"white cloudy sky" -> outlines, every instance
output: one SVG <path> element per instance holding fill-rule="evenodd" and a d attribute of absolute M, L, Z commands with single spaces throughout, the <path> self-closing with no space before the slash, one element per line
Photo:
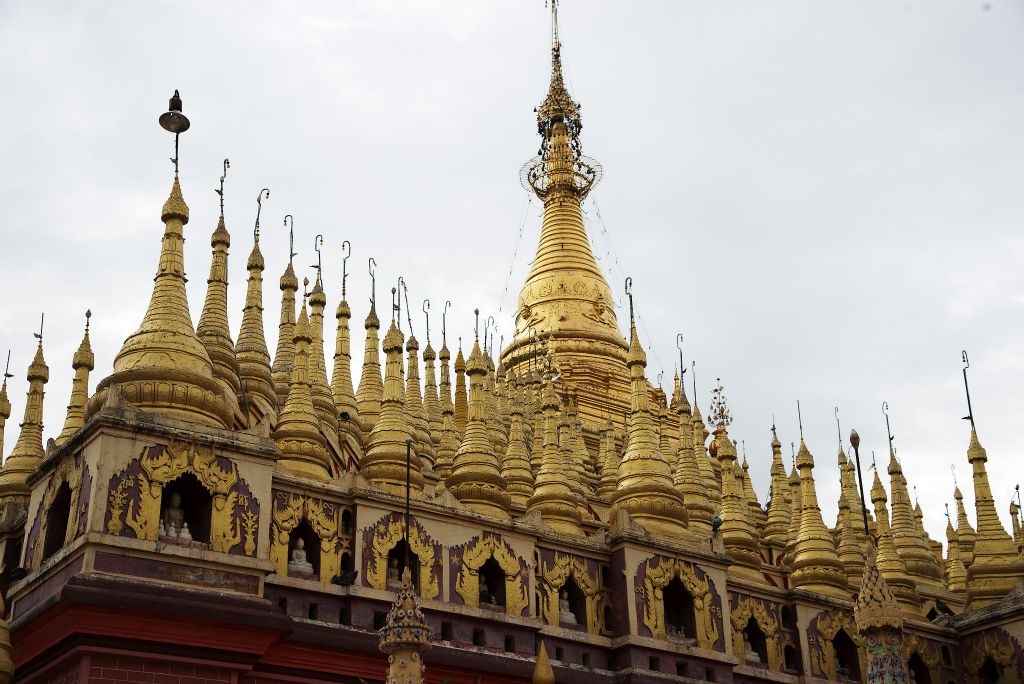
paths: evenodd
<path fill-rule="evenodd" d="M 564 55 L 571 91 L 583 104 L 585 151 L 603 163 L 606 177 L 585 205 L 594 244 L 616 292 L 630 274 L 650 353 L 650 376 L 672 373 L 677 331 L 687 335 L 686 363 L 696 358 L 701 406 L 706 409 L 714 377 L 722 377 L 735 417 L 732 434 L 745 441 L 759 495 L 766 497 L 773 413 L 785 443 L 797 439 L 796 399 L 800 399 L 826 520 L 834 520 L 837 498 L 833 406 L 840 405 L 843 431 L 858 428 L 866 451 L 886 449 L 882 401 L 889 401 L 895 441 L 910 483 L 918 486 L 931 536 L 944 539 L 943 503 L 952 499 L 952 463 L 971 498 L 960 352 L 970 350 L 974 410 L 1003 521 L 1021 464 L 1024 308 L 1024 126 L 1024 4 L 1005 1 L 921 0 L 627 3 L 565 0 L 560 11 Z M 340 243 L 349 238 L 354 247 L 348 295 L 361 322 L 368 296 L 367 256 L 379 260 L 379 293 L 404 274 L 414 301 L 451 299 L 450 337 L 470 334 L 473 307 L 495 314 L 504 333 L 539 233 L 539 207 L 518 184 L 517 170 L 538 148 L 532 109 L 544 96 L 549 68 L 549 25 L 543 1 L 466 2 L 18 2 L 0 4 L 0 90 L 3 96 L 0 172 L 4 217 L 0 224 L 0 350 L 13 349 L 8 453 L 16 438 L 39 312 L 47 313 L 46 356 L 51 368 L 46 407 L 47 434 L 60 431 L 85 309 L 91 307 L 97 365 L 92 384 L 109 372 L 114 354 L 145 312 L 160 243 L 159 209 L 170 187 L 172 140 L 155 122 L 173 89 L 180 87 L 192 128 L 182 139 L 182 183 L 191 210 L 186 257 L 194 319 L 203 300 L 221 159 L 230 157 L 226 217 L 233 236 L 230 306 L 237 330 L 258 188 L 271 188 L 263 219 L 269 325 L 277 323 L 277 280 L 288 254 L 282 215 L 294 214 L 299 265 L 313 264 L 313 235 L 326 235 L 325 271 L 332 312 L 340 291 Z"/>

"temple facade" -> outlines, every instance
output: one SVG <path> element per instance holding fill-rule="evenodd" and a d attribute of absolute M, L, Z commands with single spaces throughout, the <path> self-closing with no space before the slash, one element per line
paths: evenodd
<path fill-rule="evenodd" d="M 6 378 L 0 394 L 0 581 L 6 620 L 0 632 L 0 682 L 151 682 L 157 684 L 308 682 L 560 682 L 569 683 L 910 681 L 919 684 L 1024 682 L 1024 532 L 1003 528 L 986 473 L 987 454 L 974 427 L 964 434 L 965 460 L 972 467 L 975 511 L 966 510 L 958 489 L 945 546 L 927 536 L 895 452 L 862 500 L 852 453 L 825 467 L 803 440 L 788 471 L 777 436 L 763 447 L 772 454 L 770 497 L 760 501 L 728 431 L 732 419 L 723 387 L 716 387 L 706 420 L 677 377 L 671 397 L 651 385 L 631 311 L 616 313 L 611 288 L 593 256 L 580 205 L 600 175 L 600 165 L 583 154 L 580 109 L 565 87 L 556 30 L 548 94 L 536 111 L 541 150 L 522 175 L 544 205 L 540 242 L 515 313 L 515 337 L 503 350 L 478 339 L 454 355 L 446 340 L 416 339 L 411 319 L 351 308 L 344 290 L 287 265 L 280 278 L 278 342 L 272 359 L 266 342 L 264 270 L 257 229 L 247 249 L 245 307 L 233 313 L 227 307 L 228 274 L 241 277 L 223 214 L 212 232 L 207 294 L 195 327 L 186 293 L 183 241 L 190 214 L 178 166 L 160 216 L 162 231 L 151 303 L 113 361 L 113 372 L 89 390 L 94 361 L 87 328 L 71 363 L 75 371 L 65 425 L 53 439 L 43 434 L 42 412 L 48 369 L 41 335 L 26 374 L 28 398 L 14 445 L 4 452 L 4 425 L 11 412 Z M 829 526 L 821 514 L 815 481 L 835 477 L 841 484 L 838 521 Z M 177 136 L 189 128 L 177 94 L 160 123 Z M 361 367 L 351 357 L 352 316 L 364 317 L 366 348 Z"/>

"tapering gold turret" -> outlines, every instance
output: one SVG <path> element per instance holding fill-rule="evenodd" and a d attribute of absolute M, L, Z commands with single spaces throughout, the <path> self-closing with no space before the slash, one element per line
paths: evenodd
<path fill-rule="evenodd" d="M 686 528 L 687 514 L 683 498 L 674 487 L 670 465 L 662 458 L 654 431 L 644 370 L 646 366 L 646 355 L 640 344 L 634 323 L 631 327 L 631 338 L 628 360 L 631 382 L 631 413 L 624 456 L 620 464 L 617 489 L 613 496 L 610 517 L 614 519 L 618 511 L 623 511 L 651 533 L 670 537 L 679 535 Z"/>
<path fill-rule="evenodd" d="M 813 458 L 802 438 L 796 458 L 796 466 L 800 474 L 801 496 L 800 527 L 793 553 L 791 580 L 792 586 L 842 598 L 848 598 L 848 582 L 843 565 L 839 559 L 833 538 L 824 524 L 818 503 L 812 471 L 814 467 Z"/>
<path fill-rule="evenodd" d="M 772 432 L 773 436 L 771 441 L 772 459 L 770 470 L 771 481 L 770 496 L 764 533 L 766 540 L 775 544 L 785 544 L 789 526 L 792 505 L 790 499 L 786 471 L 781 453 L 781 445 L 773 425 Z"/>
<path fill-rule="evenodd" d="M 976 532 L 968 518 L 963 500 L 963 494 L 957 485 L 954 491 L 954 496 L 957 513 L 957 536 L 961 557 L 966 566 L 970 566 L 973 561 L 975 542 L 976 544 Z"/>
<path fill-rule="evenodd" d="M 967 571 L 961 557 L 958 533 L 954 530 L 951 519 L 947 519 L 946 535 L 947 539 L 947 558 L 945 572 L 947 590 L 954 592 L 961 593 L 966 591 Z"/>
<path fill-rule="evenodd" d="M 410 335 L 406 343 L 407 359 L 407 371 L 405 405 L 406 413 L 411 424 L 411 432 L 416 444 L 416 450 L 419 455 L 424 478 L 429 482 L 436 482 L 438 478 L 434 470 L 436 454 L 429 430 L 423 404 L 419 377 L 418 342 L 411 330 Z"/>
<path fill-rule="evenodd" d="M 487 432 L 484 393 L 484 377 L 487 372 L 486 360 L 480 349 L 478 342 L 475 342 L 466 367 L 470 385 L 467 423 L 463 442 L 455 455 L 452 471 L 446 482 L 447 487 L 460 502 L 473 510 L 492 517 L 505 519 L 509 518 L 510 502 L 506 481 L 501 474 L 497 458 Z"/>
<path fill-rule="evenodd" d="M 164 228 L 159 265 L 149 306 L 139 329 L 127 338 L 115 359 L 113 373 L 99 383 L 87 409 L 87 418 L 100 409 L 105 401 L 108 389 L 114 385 L 119 385 L 124 399 L 141 409 L 224 429 L 232 424 L 232 407 L 224 397 L 223 385 L 213 377 L 212 363 L 205 347 L 196 335 L 189 312 L 183 254 L 184 226 L 188 221 L 189 211 L 182 196 L 178 179 L 175 175 L 170 194 L 160 213 Z"/>
<path fill-rule="evenodd" d="M 907 571 L 904 563 L 898 553 L 892 536 L 886 504 L 887 496 L 876 468 L 870 494 L 875 510 L 876 525 L 878 541 L 877 556 L 877 565 L 889 588 L 904 612 L 914 615 L 920 615 L 920 600 L 915 583 Z"/>
<path fill-rule="evenodd" d="M 461 438 L 464 439 L 468 417 L 468 402 L 466 384 L 466 363 L 463 354 L 460 341 L 460 344 L 454 364 L 454 368 L 456 375 L 456 380 L 454 394 L 454 414 L 455 424 Z"/>
<path fill-rule="evenodd" d="M 411 427 L 405 411 L 405 389 L 402 352 L 404 339 L 393 320 L 383 342 L 383 350 L 385 354 L 385 375 L 380 412 L 367 439 L 367 450 L 361 463 L 361 473 L 366 479 L 379 488 L 395 494 L 405 494 L 407 443 L 413 439 Z M 413 448 L 411 455 L 410 488 L 417 494 L 422 492 L 424 482 L 419 457 Z"/>
<path fill-rule="evenodd" d="M 240 389 L 239 366 L 230 332 L 227 307 L 228 269 L 228 252 L 230 245 L 230 235 L 226 228 L 223 214 L 221 214 L 216 228 L 211 237 L 212 255 L 206 297 L 196 331 L 197 336 L 205 346 L 213 366 L 213 375 L 222 384 L 226 401 L 234 411 L 238 406 L 238 393 Z"/>
<path fill-rule="evenodd" d="M 310 389 L 311 335 L 307 310 L 304 301 L 298 321 L 294 327 L 293 338 L 294 353 L 288 395 L 281 411 L 273 437 L 283 455 L 278 463 L 300 474 L 319 480 L 326 480 L 331 476 L 330 459 L 325 438 L 314 407 Z"/>
<path fill-rule="evenodd" d="M 49 377 L 49 370 L 43 355 L 42 339 L 40 337 L 35 355 L 27 370 L 29 389 L 19 436 L 11 453 L 0 468 L 0 494 L 19 493 L 28 493 L 26 482 L 28 478 L 45 457 L 42 434 L 44 387 Z"/>
<path fill-rule="evenodd" d="M 235 348 L 235 355 L 239 365 L 239 375 L 243 402 L 248 408 L 250 424 L 266 416 L 275 416 L 277 411 L 277 401 L 271 369 L 271 359 L 267 346 L 264 329 L 263 306 L 263 273 L 265 266 L 264 259 L 259 247 L 259 240 L 257 235 L 247 262 L 248 277 L 246 297 L 241 326 Z"/>
<path fill-rule="evenodd" d="M 2 384 L 0 384 L 0 459 L 4 452 L 4 439 L 6 420 L 11 416 L 12 407 L 8 397 L 7 388 L 7 378 L 6 375 L 2 378 Z"/>
<path fill-rule="evenodd" d="M 282 293 L 278 340 L 272 368 L 272 374 L 279 406 L 283 407 L 287 399 L 295 356 L 294 334 L 295 328 L 295 311 L 296 293 L 298 289 L 298 281 L 290 260 L 279 281 L 279 286 Z"/>
<path fill-rule="evenodd" d="M 967 456 L 973 471 L 977 527 L 972 564 L 967 569 L 967 603 L 970 608 L 983 607 L 1005 596 L 1019 579 L 1024 576 L 1024 560 L 1017 551 L 1012 539 L 1003 527 L 997 513 L 986 470 L 987 454 L 978 439 L 977 433 L 972 425 L 971 438 Z"/>
<path fill-rule="evenodd" d="M 83 338 L 72 359 L 72 367 L 75 373 L 72 385 L 71 397 L 68 405 L 66 418 L 62 431 L 55 441 L 57 445 L 63 444 L 83 426 L 85 421 L 85 409 L 88 398 L 89 373 L 93 370 L 95 363 L 94 355 L 91 349 L 88 320 L 91 316 L 91 312 L 86 312 L 87 321 Z"/>
<path fill-rule="evenodd" d="M 349 434 L 358 446 L 362 446 L 364 441 L 354 387 L 351 364 L 350 329 L 351 310 L 346 300 L 342 298 L 336 309 L 337 328 L 333 370 L 331 381 L 331 389 L 336 411 L 339 418 L 339 431 L 342 435 Z"/>
<path fill-rule="evenodd" d="M 908 571 L 919 587 L 926 586 L 936 590 L 942 589 L 942 570 L 927 543 L 919 531 L 910 499 L 907 483 L 894 450 L 890 449 L 890 461 L 888 467 L 890 478 L 891 504 L 891 520 L 890 527 L 896 548 Z"/>
<path fill-rule="evenodd" d="M 324 311 L 327 304 L 326 296 L 323 289 L 319 270 L 314 285 L 309 295 L 311 343 L 310 350 L 310 371 L 311 391 L 314 407 L 322 427 L 332 440 L 337 440 L 339 427 L 338 413 L 327 377 L 324 344 Z"/>
<path fill-rule="evenodd" d="M 534 494 L 529 498 L 527 510 L 528 514 L 538 511 L 544 523 L 557 532 L 575 536 L 582 536 L 581 513 L 575 496 L 571 490 L 562 466 L 558 448 L 556 425 L 559 406 L 552 381 L 548 379 L 543 385 L 541 402 L 544 420 L 542 456 L 541 464 L 536 476 Z"/>
<path fill-rule="evenodd" d="M 630 388 L 624 370 L 628 345 L 617 325 L 612 292 L 593 255 L 580 205 L 601 174 L 598 163 L 582 155 L 580 138 L 581 122 L 579 105 L 568 95 L 562 73 L 560 46 L 556 39 L 552 49 L 552 71 L 547 97 L 538 109 L 537 121 L 541 144 L 540 156 L 524 168 L 523 178 L 545 205 L 538 250 L 519 296 L 514 339 L 501 355 L 505 368 L 518 374 L 528 370 L 535 333 L 548 339 L 560 367 L 576 366 L 587 370 L 567 380 L 571 390 L 579 396 L 579 417 L 588 424 L 599 425 L 610 415 L 618 419 L 629 406 Z"/>
<path fill-rule="evenodd" d="M 376 423 L 381 412 L 381 405 L 383 394 L 383 383 L 381 378 L 379 329 L 380 323 L 375 308 L 375 302 L 371 300 L 371 308 L 364 322 L 365 331 L 364 358 L 356 397 L 360 424 L 365 440 L 368 438 Z"/>
<path fill-rule="evenodd" d="M 677 466 L 674 477 L 675 486 L 682 496 L 688 512 L 688 527 L 698 535 L 707 535 L 712 531 L 711 521 L 714 516 L 711 502 L 708 497 L 707 484 L 701 473 L 698 458 L 695 452 L 691 409 L 683 387 L 677 381 L 675 394 L 674 409 L 677 413 L 680 439 L 677 457 Z"/>
<path fill-rule="evenodd" d="M 525 437 L 523 414 L 524 408 L 523 389 L 517 386 L 512 389 L 513 395 L 510 403 L 511 423 L 508 446 L 502 465 L 501 473 L 506 482 L 511 502 L 511 509 L 518 514 L 524 513 L 529 499 L 534 490 L 534 478 L 530 465 Z"/>

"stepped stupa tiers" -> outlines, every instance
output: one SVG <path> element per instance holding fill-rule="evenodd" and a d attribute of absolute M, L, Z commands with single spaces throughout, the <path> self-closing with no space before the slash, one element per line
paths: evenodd
<path fill-rule="evenodd" d="M 992 487 L 972 411 L 967 460 L 973 472 L 973 510 L 957 488 L 944 549 L 929 538 L 922 522 L 927 508 L 945 497 L 922 490 L 921 505 L 912 505 L 907 478 L 925 466 L 891 448 L 886 488 L 878 468 L 873 472 L 869 511 L 859 484 L 859 436 L 826 463 L 813 457 L 814 435 L 782 435 L 762 417 L 732 416 L 721 384 L 702 394 L 692 376 L 697 362 L 681 357 L 670 396 L 650 381 L 630 297 L 628 330 L 620 330 L 610 288 L 591 251 L 581 205 L 600 176 L 600 166 L 582 154 L 580 108 L 565 89 L 556 0 L 552 0 L 552 70 L 547 97 L 536 112 L 541 151 L 522 176 L 544 205 L 539 245 L 513 317 L 447 339 L 446 300 L 437 351 L 431 340 L 429 299 L 414 313 L 401 278 L 382 332 L 376 297 L 377 261 L 368 257 L 368 274 L 350 274 L 347 260 L 373 226 L 346 226 L 347 236 L 329 234 L 333 219 L 318 216 L 317 266 L 296 264 L 290 215 L 288 256 L 261 252 L 259 218 L 270 191 L 259 190 L 251 250 L 245 265 L 231 261 L 222 176 L 204 302 L 196 329 L 189 315 L 182 247 L 189 214 L 181 188 L 191 182 L 178 161 L 178 136 L 189 128 L 177 92 L 160 124 L 175 135 L 174 178 L 164 208 L 159 267 L 142 323 L 113 359 L 94 358 L 88 324 L 74 355 L 66 418 L 50 441 L 42 423 L 46 366 L 43 337 L 13 353 L 29 365 L 24 383 L 6 372 L 0 390 L 0 454 L 12 396 L 26 395 L 23 418 L 0 470 L 0 682 L 140 681 L 149 677 L 256 684 L 276 682 L 466 682 L 640 684 L 666 681 L 712 681 L 728 684 L 823 682 L 1019 682 L 1024 653 L 1024 544 L 1017 519 L 1010 535 L 997 516 L 1006 488 Z M 264 320 L 264 271 L 280 273 L 280 317 Z M 363 364 L 351 357 L 352 319 L 365 321 Z M 369 278 L 370 301 L 348 301 L 348 277 Z M 818 492 L 839 496 L 835 526 L 824 522 Z M 244 307 L 232 312 L 227 283 L 246 277 Z M 90 371 L 113 360 L 113 371 L 90 396 Z M 749 454 L 732 439 L 743 429 L 763 435 Z M 754 477 L 771 474 L 769 502 L 759 499 Z M 334 350 L 329 359 L 327 320 L 336 296 Z M 508 347 L 494 329 L 512 322 L 516 332 Z M 267 324 L 278 327 L 273 363 L 267 346 Z M 208 146 L 221 134 L 196 126 Z M 676 267 L 655 253 L 649 267 Z M 781 448 L 792 439 L 790 472 Z M 341 284 L 329 277 L 340 258 Z M 61 330 L 76 342 L 82 329 Z"/>

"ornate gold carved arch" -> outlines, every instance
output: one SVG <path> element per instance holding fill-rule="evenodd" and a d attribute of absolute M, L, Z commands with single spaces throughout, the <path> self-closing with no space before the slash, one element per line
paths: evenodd
<path fill-rule="evenodd" d="M 854 622 L 852 612 L 833 610 L 820 612 L 816 618 L 816 625 L 817 637 L 813 635 L 808 635 L 812 673 L 818 676 L 824 676 L 828 679 L 833 680 L 837 678 L 835 652 L 832 641 L 841 628 L 853 642 L 858 650 L 861 667 L 866 660 L 866 653 L 863 636 L 859 632 Z"/>
<path fill-rule="evenodd" d="M 51 508 L 62 485 L 66 483 L 70 489 L 70 507 L 62 546 L 68 545 L 74 538 L 78 529 L 79 516 L 85 512 L 79 510 L 80 504 L 80 495 L 86 464 L 79 453 L 75 456 L 68 456 L 61 460 L 51 477 L 36 514 L 40 517 L 39 533 L 31 550 L 32 557 L 26 559 L 32 568 L 38 568 L 42 563 L 45 543 L 40 540 L 45 540 L 48 532 L 49 518 L 47 514 Z"/>
<path fill-rule="evenodd" d="M 781 632 L 777 610 L 771 610 L 766 602 L 749 596 L 739 596 L 735 607 L 730 610 L 733 642 L 733 651 L 740 659 L 741 664 L 745 662 L 746 649 L 744 647 L 742 631 L 752 616 L 765 636 L 768 668 L 773 671 L 781 671 L 784 662 L 783 653 L 784 644 L 780 638 Z"/>
<path fill-rule="evenodd" d="M 541 613 L 546 623 L 553 625 L 560 625 L 559 604 L 559 591 L 571 575 L 584 594 L 586 607 L 586 626 L 589 633 L 600 633 L 603 623 L 603 606 L 608 601 L 607 592 L 600 589 L 597 579 L 590 573 L 585 560 L 568 554 L 556 552 L 552 564 L 548 566 L 542 562 L 539 587 L 542 599 Z"/>
<path fill-rule="evenodd" d="M 655 557 L 642 564 L 647 567 L 642 587 L 637 587 L 637 591 L 642 593 L 643 605 L 643 622 L 655 639 L 667 640 L 663 595 L 663 591 L 674 578 L 678 577 L 693 598 L 697 641 L 700 648 L 714 650 L 720 634 L 716 619 L 721 617 L 721 608 L 714 605 L 713 594 L 708 576 L 700 577 L 694 564 L 678 559 L 660 558 L 660 563 Z"/>
<path fill-rule="evenodd" d="M 258 527 L 259 507 L 246 486 L 239 492 L 240 481 L 236 465 L 225 458 L 219 460 L 212 447 L 204 447 L 195 443 L 170 442 L 170 444 L 147 447 L 140 456 L 111 480 L 108 498 L 108 518 L 106 529 L 109 534 L 121 534 L 126 524 L 138 539 L 155 541 L 158 536 L 161 502 L 164 487 L 186 473 L 191 473 L 211 495 L 213 504 L 210 525 L 210 548 L 214 551 L 230 553 L 233 547 L 243 543 L 244 554 L 253 557 L 257 548 L 256 533 Z M 225 468 L 220 461 L 226 461 L 230 466 Z M 132 467 L 138 463 L 138 471 Z"/>
<path fill-rule="evenodd" d="M 351 541 L 339 534 L 341 514 L 341 506 L 309 496 L 280 491 L 275 491 L 274 496 L 273 515 L 271 523 L 271 537 L 270 558 L 278 575 L 287 575 L 290 534 L 304 518 L 320 539 L 320 582 L 330 582 L 340 573 L 341 553 L 351 547 Z"/>
<path fill-rule="evenodd" d="M 404 531 L 404 524 L 401 518 L 390 514 L 383 518 L 374 526 L 366 579 L 370 586 L 380 590 L 387 590 L 387 564 L 388 554 L 403 537 Z M 435 544 L 419 523 L 414 518 L 409 530 L 409 547 L 417 556 L 419 563 L 419 573 L 420 595 L 424 598 L 435 598 L 439 593 L 439 578 L 435 568 L 438 559 L 435 549 Z"/>
<path fill-rule="evenodd" d="M 941 681 L 941 656 L 939 648 L 935 643 L 922 638 L 915 634 L 908 632 L 904 632 L 903 649 L 902 655 L 908 664 L 914 653 L 919 654 L 930 674 L 932 681 L 937 682 Z"/>
<path fill-rule="evenodd" d="M 1019 660 L 1012 636 L 1001 630 L 991 630 L 971 637 L 964 642 L 965 664 L 970 677 L 969 682 L 978 681 L 977 674 L 988 657 L 1003 667 L 1003 676 L 1006 684 L 1024 684 L 1019 670 Z"/>
<path fill-rule="evenodd" d="M 461 555 L 455 589 L 467 606 L 479 606 L 479 569 L 493 556 L 505 575 L 505 606 L 507 614 L 519 616 L 528 605 L 525 565 L 520 558 L 508 544 L 493 534 L 485 534 L 467 544 Z M 457 559 L 451 559 L 454 564 Z"/>

